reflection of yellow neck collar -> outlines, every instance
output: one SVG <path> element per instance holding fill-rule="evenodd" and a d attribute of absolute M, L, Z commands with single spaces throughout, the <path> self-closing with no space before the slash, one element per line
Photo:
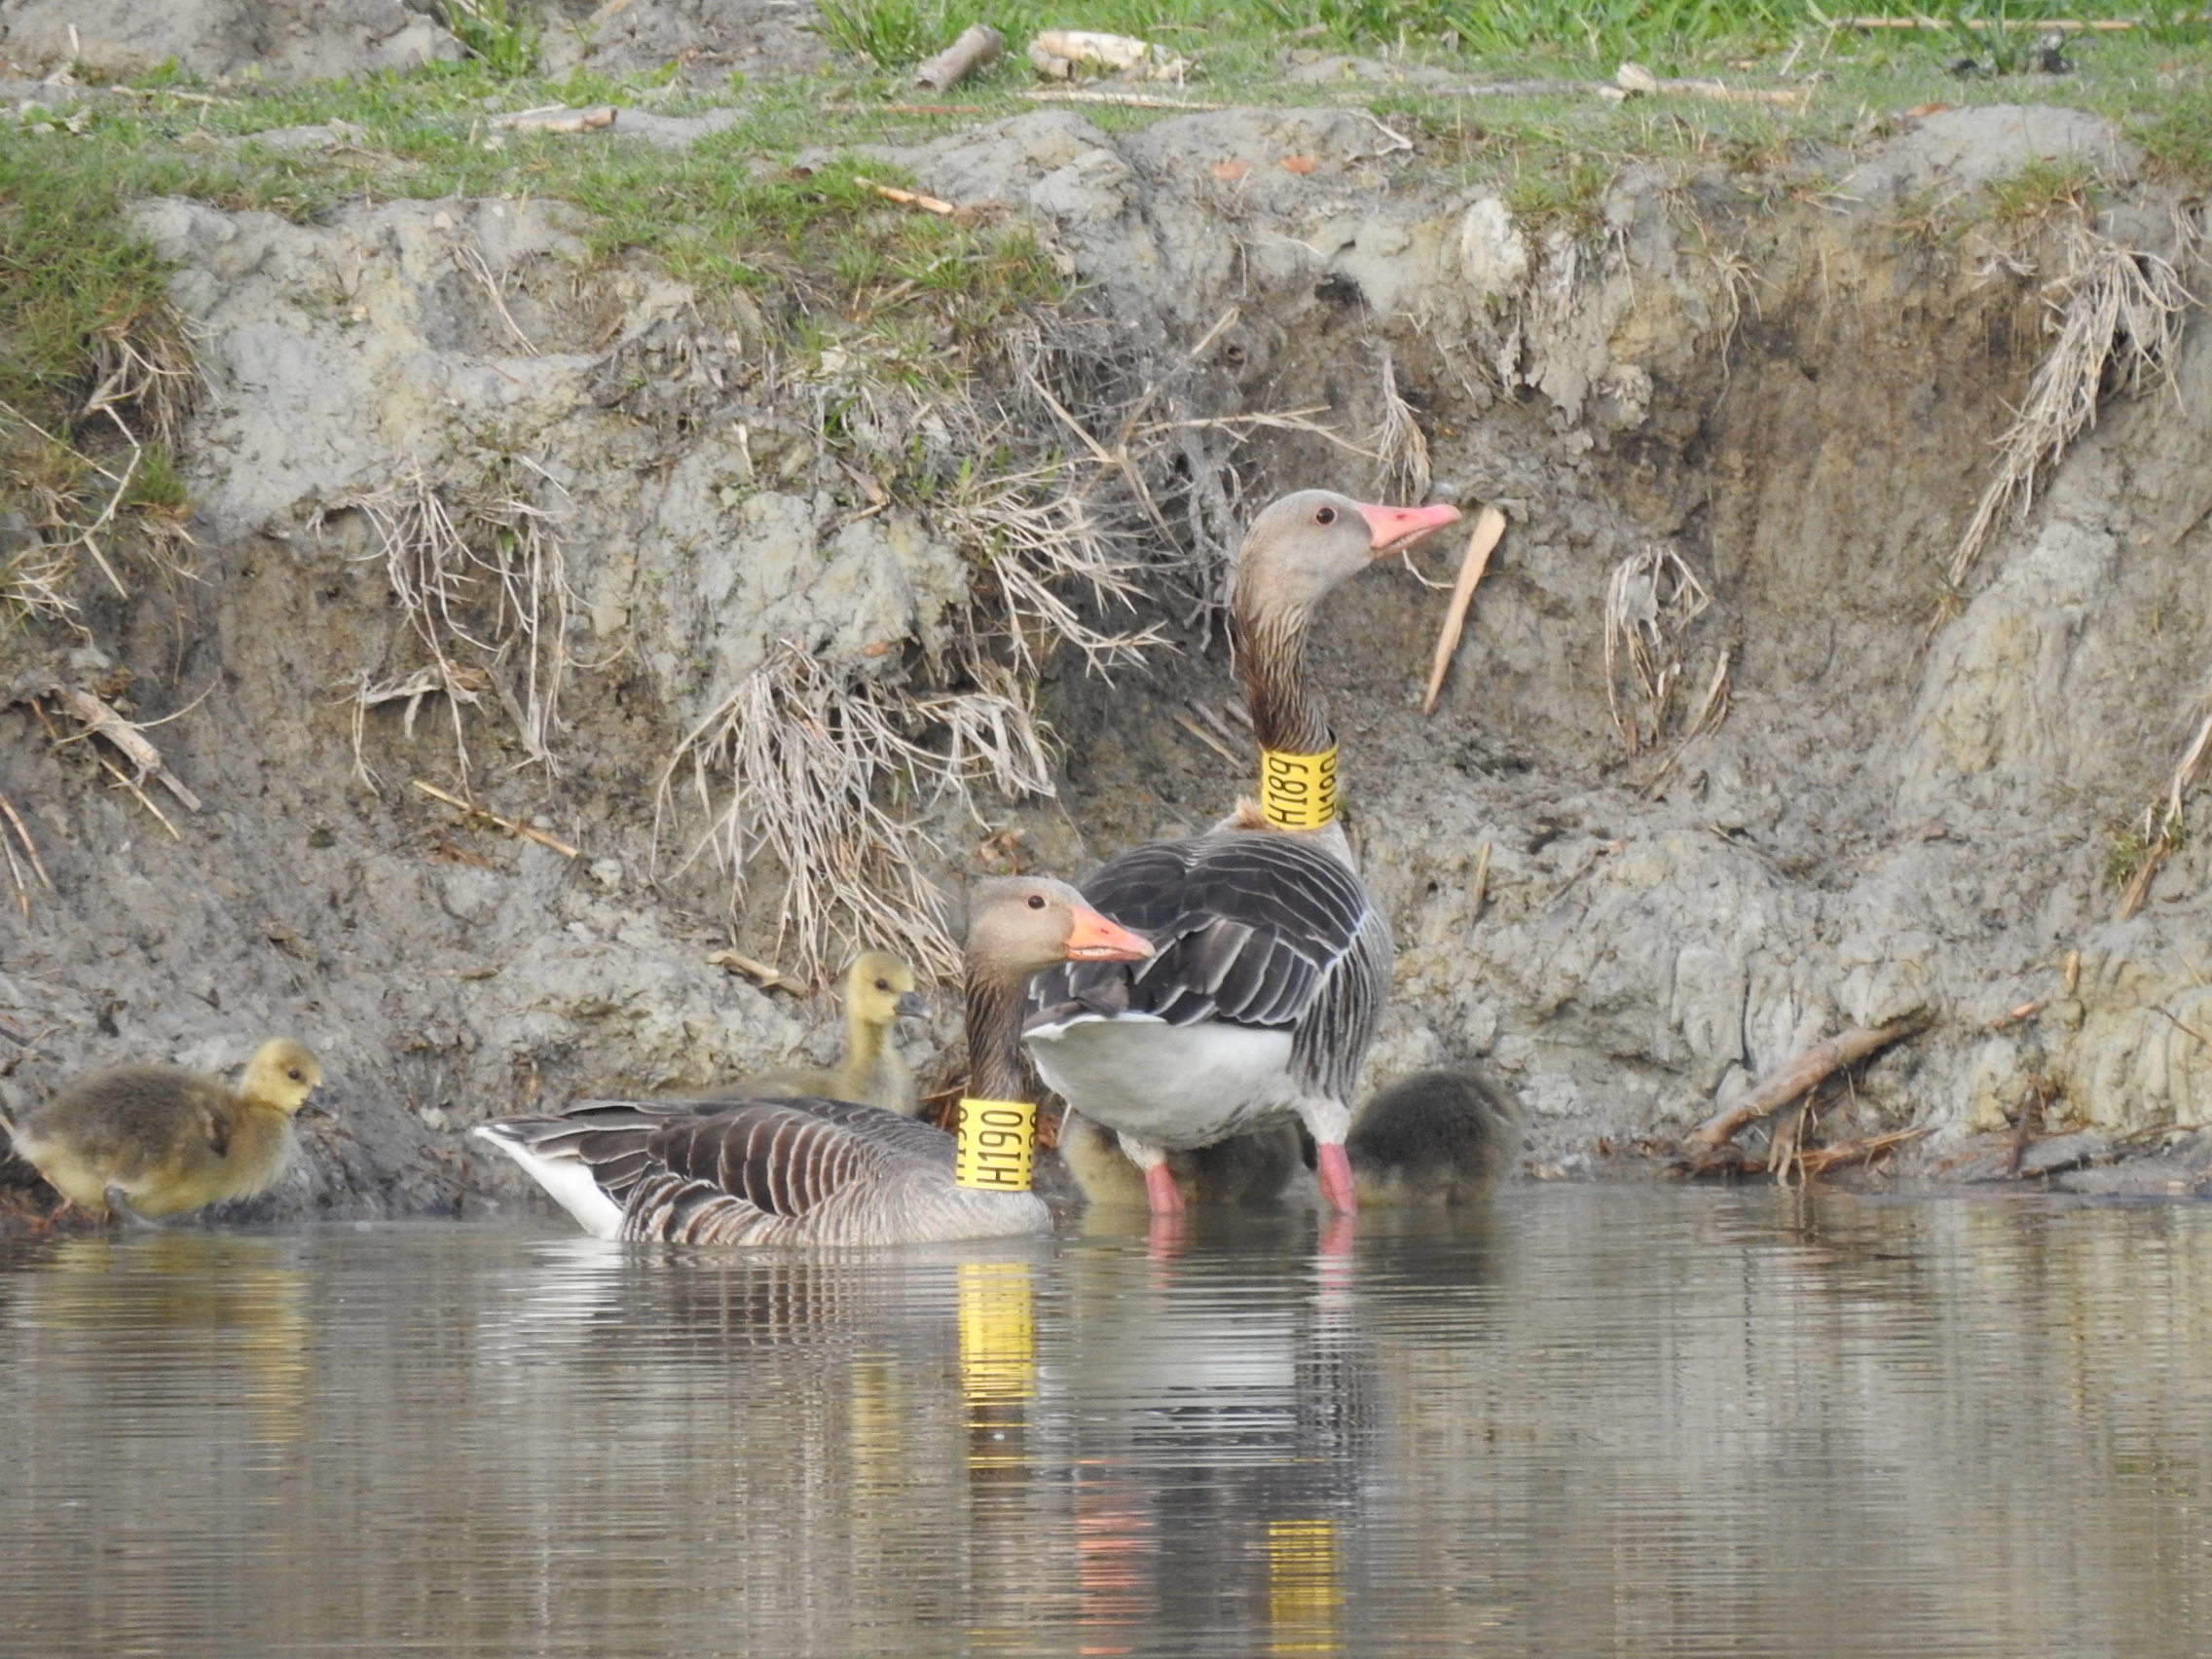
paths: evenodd
<path fill-rule="evenodd" d="M 1337 746 L 1333 744 L 1320 754 L 1299 755 L 1262 749 L 1262 814 L 1270 825 L 1284 830 L 1317 830 L 1327 826 L 1337 817 Z"/>
<path fill-rule="evenodd" d="M 961 1098 L 955 1117 L 955 1182 L 959 1187 L 1014 1194 L 1031 1190 L 1031 1168 L 1036 1106 L 1027 1102 Z"/>

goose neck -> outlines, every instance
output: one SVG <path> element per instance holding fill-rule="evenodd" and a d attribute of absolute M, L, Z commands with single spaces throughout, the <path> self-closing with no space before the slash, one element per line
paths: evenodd
<path fill-rule="evenodd" d="M 1304 611 L 1236 608 L 1232 611 L 1231 630 L 1239 672 L 1256 737 L 1262 749 L 1295 755 L 1318 755 L 1331 745 L 1328 722 L 1310 684 L 1305 658 L 1308 625 Z"/>
<path fill-rule="evenodd" d="M 967 1094 L 977 1099 L 1015 1100 L 1024 1096 L 1025 1083 L 1019 1048 L 1019 1034 L 1026 976 L 1011 976 L 972 962 L 968 972 L 966 989 L 967 1028 L 970 1068 Z"/>

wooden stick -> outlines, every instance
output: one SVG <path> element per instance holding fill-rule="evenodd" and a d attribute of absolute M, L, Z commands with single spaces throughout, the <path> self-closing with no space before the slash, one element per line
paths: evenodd
<path fill-rule="evenodd" d="M 139 726 L 125 719 L 101 699 L 83 689 L 55 684 L 53 688 L 92 733 L 96 732 L 133 761 L 141 777 L 154 774 L 187 809 L 196 813 L 202 810 L 200 799 L 167 770 L 158 750 L 144 737 Z"/>
<path fill-rule="evenodd" d="M 1186 707 L 1197 719 L 1234 752 L 1238 743 L 1237 735 L 1211 707 L 1197 697 L 1189 697 L 1185 699 Z"/>
<path fill-rule="evenodd" d="M 1821 1175 L 1833 1168 L 1853 1163 L 1869 1161 L 1899 1145 L 1921 1138 L 1932 1130 L 1922 1126 L 1869 1137 L 1863 1140 L 1840 1142 L 1829 1146 L 1796 1153 L 1795 1163 L 1801 1174 L 1808 1177 Z"/>
<path fill-rule="evenodd" d="M 497 814 L 446 792 L 422 780 L 412 780 L 413 787 L 429 797 L 458 808 L 465 814 L 486 821 L 512 833 L 545 846 L 571 859 L 579 857 L 579 850 L 528 824 Z"/>
<path fill-rule="evenodd" d="M 939 216 L 955 216 L 959 210 L 955 204 L 925 195 L 882 184 L 855 174 L 854 182 L 896 203 L 912 206 Z"/>
<path fill-rule="evenodd" d="M 1476 519 L 1435 649 L 1422 706 L 1424 716 L 1432 714 L 1451 663 L 1458 645 L 1475 590 L 1505 529 L 1507 520 L 1496 506 L 1486 506 Z"/>
<path fill-rule="evenodd" d="M 970 26 L 947 48 L 919 66 L 912 77 L 912 85 L 923 90 L 943 92 L 977 69 L 995 61 L 1004 52 L 1004 38 L 998 30 L 986 24 L 978 23 Z"/>
<path fill-rule="evenodd" d="M 783 988 L 803 994 L 809 989 L 805 984 L 784 974 L 780 970 L 731 950 L 713 952 L 707 959 L 709 964 L 753 978 L 766 988 Z"/>
<path fill-rule="evenodd" d="M 1178 712 L 1173 712 L 1170 717 L 1180 727 L 1233 765 L 1241 766 L 1246 763 L 1224 744 L 1190 718 Z"/>
<path fill-rule="evenodd" d="M 1985 1030 L 1994 1032 L 2012 1024 L 2022 1022 L 2033 1017 L 2042 1011 L 2044 1004 L 2040 1001 L 2031 1001 L 2014 1007 L 1985 1023 Z"/>
<path fill-rule="evenodd" d="M 1024 98 L 1040 101 L 1107 105 L 1137 108 L 1198 111 L 1218 111 L 1229 107 L 1219 103 L 1189 101 L 1142 94 L 1072 90 L 1035 89 L 1022 92 Z"/>
<path fill-rule="evenodd" d="M 902 102 L 871 103 L 836 102 L 823 106 L 828 113 L 842 114 L 882 114 L 932 116 L 978 116 L 988 113 L 984 106 Z"/>
<path fill-rule="evenodd" d="M 1873 1028 L 1853 1028 L 1820 1044 L 1787 1062 L 1734 1104 L 1698 1126 L 1683 1142 L 1684 1150 L 1702 1152 L 1716 1149 L 1746 1125 L 1769 1114 L 1815 1087 L 1830 1073 L 1852 1064 L 1919 1030 L 1923 1022 L 1915 1016 Z"/>
<path fill-rule="evenodd" d="M 495 118 L 490 126 L 518 130 L 535 130 L 551 133 L 570 134 L 608 128 L 615 124 L 618 112 L 615 106 L 603 105 L 582 109 L 570 109 L 560 106 L 524 111 Z"/>
<path fill-rule="evenodd" d="M 1811 89 L 1734 89 L 1716 80 L 1661 78 L 1642 65 L 1624 61 L 1616 72 L 1613 91 L 1622 95 L 1650 94 L 1695 95 L 1720 101 L 1760 103 L 1791 108 L 1800 108 L 1811 99 Z"/>
<path fill-rule="evenodd" d="M 138 782 L 129 777 L 104 755 L 95 752 L 95 759 L 154 816 L 173 837 L 181 841 L 181 833 L 144 792 Z"/>

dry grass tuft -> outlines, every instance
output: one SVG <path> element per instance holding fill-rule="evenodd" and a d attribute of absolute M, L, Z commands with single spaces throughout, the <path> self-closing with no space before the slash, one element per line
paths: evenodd
<path fill-rule="evenodd" d="M 2056 341 L 2032 377 L 2026 400 L 2001 442 L 2002 460 L 1954 553 L 1949 579 L 1959 585 L 2000 522 L 2009 513 L 2015 522 L 2025 516 L 2037 485 L 2094 418 L 2106 386 L 2136 395 L 2162 374 L 2180 336 L 2184 314 L 2194 302 L 2167 258 L 2115 243 L 2084 223 L 2076 226 L 2066 275 L 2046 287 L 2046 297 Z M 2176 259 L 2187 264 L 2198 234 L 2194 220 L 2181 220 Z"/>
<path fill-rule="evenodd" d="M 1666 726 L 1668 710 L 1685 664 L 1684 645 L 1689 628 L 1711 604 L 1709 593 L 1686 563 L 1672 550 L 1654 545 L 1620 561 L 1609 580 L 1604 614 L 1604 660 L 1609 712 L 1631 758 L 1660 745 Z M 1702 704 L 1695 726 L 1708 719 L 1725 688 L 1726 660 Z"/>
<path fill-rule="evenodd" d="M 927 846 L 915 823 L 878 803 L 877 783 L 890 770 L 936 764 L 945 782 L 957 777 L 947 759 L 911 742 L 882 693 L 855 671 L 836 671 L 788 644 L 682 739 L 662 771 L 656 793 L 656 832 L 672 814 L 679 774 L 685 771 L 708 825 L 679 867 L 711 855 L 730 878 L 733 903 L 742 896 L 752 870 L 764 861 L 780 868 L 786 881 L 778 913 L 779 946 L 790 943 L 808 977 L 815 977 L 861 929 L 938 974 L 956 972 L 960 956 L 946 929 L 941 898 L 921 872 Z"/>
<path fill-rule="evenodd" d="M 364 672 L 351 689 L 355 775 L 373 792 L 379 787 L 362 752 L 367 711 L 391 701 L 406 701 L 405 731 L 411 737 L 421 700 L 435 693 L 447 699 L 463 791 L 471 775 L 462 710 L 483 705 L 487 693 L 503 708 L 526 760 L 556 774 L 560 697 L 571 666 L 563 626 L 571 599 L 564 555 L 549 513 L 498 479 L 468 488 L 431 479 L 420 465 L 380 491 L 354 493 L 324 504 L 314 521 L 317 527 L 338 510 L 358 510 L 373 528 L 390 587 L 430 662 L 380 683 Z"/>
<path fill-rule="evenodd" d="M 1393 357 L 1386 348 L 1382 356 L 1380 396 L 1383 415 L 1368 443 L 1381 461 L 1381 481 L 1384 492 L 1397 492 L 1397 498 L 1417 503 L 1426 498 L 1432 479 L 1430 449 L 1412 409 L 1398 388 Z"/>

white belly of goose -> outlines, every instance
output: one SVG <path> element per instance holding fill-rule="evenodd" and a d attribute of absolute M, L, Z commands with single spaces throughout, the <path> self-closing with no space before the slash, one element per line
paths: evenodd
<path fill-rule="evenodd" d="M 1208 1022 L 1177 1027 L 1146 1014 L 1113 1017 L 1080 1016 L 1061 1024 L 1034 1027 L 1026 1034 L 1030 1051 L 1044 1080 L 1093 1121 L 1125 1136 L 1165 1149 L 1198 1148 L 1294 1114 L 1302 1097 L 1289 1072 L 1293 1042 L 1290 1031 Z"/>

